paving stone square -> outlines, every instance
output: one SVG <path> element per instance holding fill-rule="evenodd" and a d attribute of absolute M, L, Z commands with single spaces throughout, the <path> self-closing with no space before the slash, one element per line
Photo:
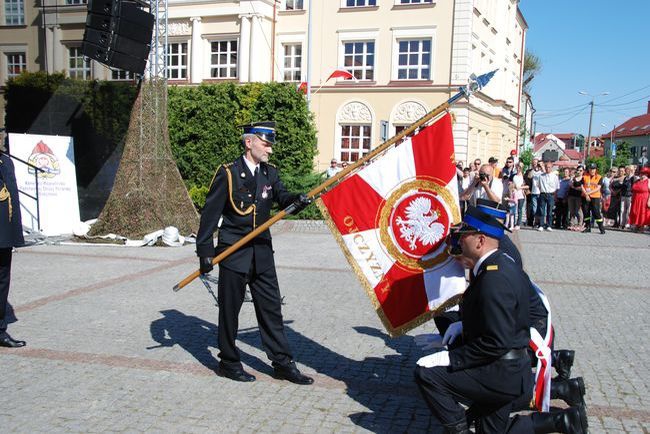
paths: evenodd
<path fill-rule="evenodd" d="M 285 221 L 273 227 L 277 269 L 284 301 L 283 314 L 287 333 L 299 368 L 316 379 L 313 386 L 299 386 L 271 378 L 272 370 L 261 345 L 252 303 L 243 304 L 238 342 L 246 369 L 258 377 L 256 383 L 236 383 L 216 376 L 218 306 L 198 279 L 177 293 L 170 288 L 198 266 L 192 244 L 179 248 L 135 248 L 80 244 L 39 245 L 19 249 L 14 255 L 10 301 L 17 321 L 9 326 L 11 334 L 29 343 L 24 349 L 0 349 L 0 433 L 67 432 L 215 432 L 350 433 L 363 432 L 402 433 L 439 432 L 418 392 L 412 374 L 416 360 L 423 355 L 413 341 L 414 334 L 436 331 L 432 321 L 399 338 L 390 339 L 330 232 L 322 223 Z M 650 414 L 646 402 L 650 385 L 646 364 L 649 357 L 650 235 L 609 231 L 606 235 L 520 230 L 512 236 L 521 249 L 528 273 L 546 291 L 552 305 L 557 347 L 577 350 L 573 376 L 584 376 L 591 433 L 648 433 Z"/>

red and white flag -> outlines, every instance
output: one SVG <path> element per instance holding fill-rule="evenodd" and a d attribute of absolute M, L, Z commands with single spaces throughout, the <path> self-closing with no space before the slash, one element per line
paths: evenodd
<path fill-rule="evenodd" d="M 319 198 L 318 203 L 333 232 L 387 330 L 391 336 L 399 335 L 427 321 L 450 306 L 456 304 L 466 285 L 464 269 L 446 253 L 445 239 L 452 225 L 460 222 L 454 150 L 450 116 L 446 115 L 434 124 L 389 150 L 380 158 L 347 178 Z"/>
<path fill-rule="evenodd" d="M 327 78 L 326 82 L 332 79 L 333 78 L 354 79 L 356 80 L 353 74 L 346 70 L 341 69 L 337 69 Z"/>

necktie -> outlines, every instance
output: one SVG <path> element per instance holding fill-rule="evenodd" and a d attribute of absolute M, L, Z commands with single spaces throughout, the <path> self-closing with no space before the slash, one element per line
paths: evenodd
<path fill-rule="evenodd" d="M 259 183 L 259 167 L 256 167 L 254 170 L 254 176 L 253 178 L 255 183 L 256 189 L 256 191 Z"/>

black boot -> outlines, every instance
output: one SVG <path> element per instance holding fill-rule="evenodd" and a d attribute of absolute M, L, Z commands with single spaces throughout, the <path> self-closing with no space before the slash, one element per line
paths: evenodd
<path fill-rule="evenodd" d="M 588 422 L 585 407 L 581 406 L 570 408 L 551 413 L 546 412 L 542 413 L 532 413 L 531 417 L 535 434 L 552 433 L 579 434 L 586 434 L 588 431 Z"/>
<path fill-rule="evenodd" d="M 550 390 L 551 399 L 560 399 L 564 401 L 572 407 L 584 405 L 585 385 L 582 377 L 579 377 L 567 380 L 558 378 L 551 381 L 551 392 Z"/>
<path fill-rule="evenodd" d="M 600 234 L 604 234 L 606 233 L 603 222 L 602 221 L 597 223 L 600 231 Z"/>
<path fill-rule="evenodd" d="M 588 223 L 585 228 L 582 232 L 583 233 L 590 233 L 591 231 L 591 227 Z"/>
<path fill-rule="evenodd" d="M 554 367 L 560 378 L 567 380 L 570 378 L 571 370 L 574 360 L 575 355 L 575 351 L 571 350 L 557 350 L 552 352 L 552 366 Z"/>
<path fill-rule="evenodd" d="M 459 422 L 454 424 L 448 424 L 444 425 L 445 431 L 445 433 L 450 434 L 470 434 L 466 420 L 463 420 Z"/>

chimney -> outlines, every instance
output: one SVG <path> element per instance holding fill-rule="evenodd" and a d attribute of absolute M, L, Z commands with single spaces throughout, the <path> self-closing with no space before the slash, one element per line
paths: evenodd
<path fill-rule="evenodd" d="M 647 113 L 650 114 L 650 101 L 648 101 L 648 106 Z"/>

